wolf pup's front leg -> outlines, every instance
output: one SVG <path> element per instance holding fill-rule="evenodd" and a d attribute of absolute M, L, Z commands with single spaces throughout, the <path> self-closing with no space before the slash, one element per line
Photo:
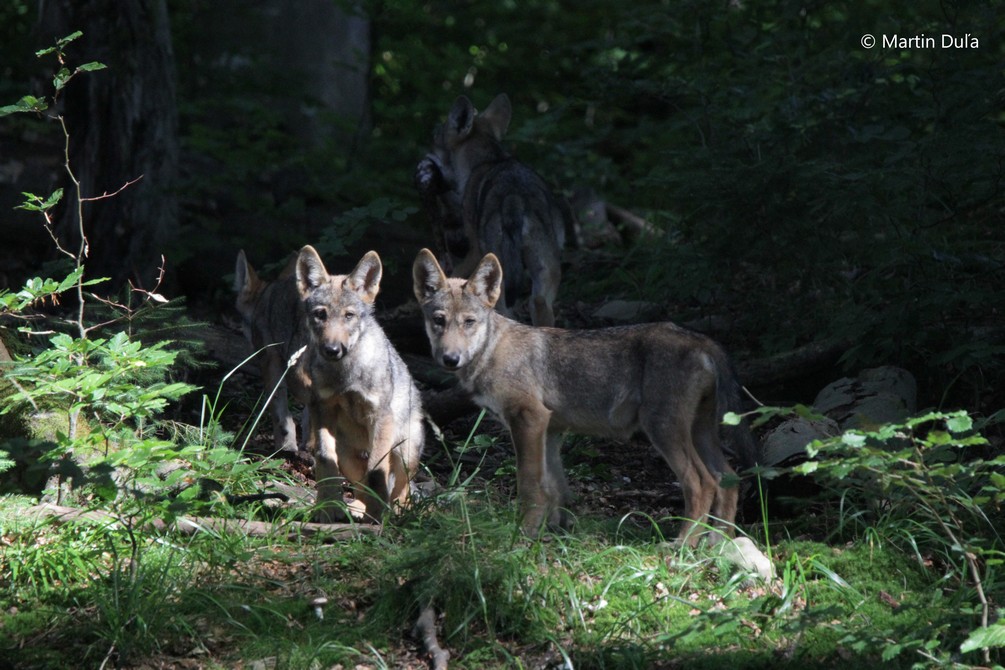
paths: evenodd
<path fill-rule="evenodd" d="M 570 497 L 560 454 L 562 435 L 559 431 L 549 431 L 550 411 L 539 402 L 506 416 L 516 452 L 518 494 L 521 516 L 521 528 L 528 536 L 535 537 L 547 529 L 564 529 L 571 525 L 567 507 Z"/>
<path fill-rule="evenodd" d="M 343 499 L 342 490 L 343 477 L 339 466 L 335 436 L 324 422 L 319 419 L 322 410 L 313 401 L 309 410 L 312 415 L 312 421 L 316 426 L 314 434 L 314 470 L 316 485 L 316 501 L 318 508 L 314 516 L 317 521 L 330 523 L 346 519 L 341 503 Z"/>

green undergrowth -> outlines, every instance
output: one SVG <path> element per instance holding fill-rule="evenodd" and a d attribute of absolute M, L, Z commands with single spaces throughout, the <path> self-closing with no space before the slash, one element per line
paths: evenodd
<path fill-rule="evenodd" d="M 452 652 L 451 668 L 552 667 L 599 668 L 703 667 L 846 667 L 883 662 L 885 668 L 964 663 L 957 647 L 974 621 L 955 580 L 936 564 L 915 560 L 889 543 L 787 539 L 771 546 L 778 577 L 768 584 L 747 578 L 705 550 L 678 550 L 658 533 L 597 518 L 582 518 L 572 532 L 531 542 L 516 531 L 513 507 L 483 491 L 454 489 L 417 505 L 379 536 L 336 543 L 200 533 L 192 537 L 148 533 L 141 536 L 141 564 L 118 560 L 131 547 L 126 529 L 105 523 L 52 524 L 23 515 L 27 500 L 7 497 L 0 506 L 0 529 L 5 545 L 0 564 L 0 638 L 5 639 L 0 658 L 18 668 L 136 666 L 153 656 L 192 657 L 205 667 L 229 667 L 261 661 L 277 668 L 344 667 L 398 667 L 424 655 L 411 630 L 421 606 L 435 608 L 440 644 Z M 318 617 L 311 600 L 326 597 Z"/>

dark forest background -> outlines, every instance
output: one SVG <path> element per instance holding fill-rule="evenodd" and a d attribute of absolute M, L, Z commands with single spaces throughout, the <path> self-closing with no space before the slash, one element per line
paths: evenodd
<path fill-rule="evenodd" d="M 128 4 L 94 1 L 50 3 L 8 2 L 0 10 L 2 96 L 11 103 L 26 92 L 45 93 L 53 64 L 32 55 L 63 31 L 83 30 L 69 55 L 110 66 L 71 83 L 64 98 L 74 162 L 95 196 L 144 173 L 142 183 L 86 212 L 96 253 L 88 268 L 121 283 L 131 277 L 150 283 L 162 253 L 167 258 L 169 293 L 225 311 L 232 260 L 241 247 L 257 265 L 274 264 L 306 242 L 332 255 L 376 247 L 388 260 L 385 303 L 408 300 L 407 266 L 416 250 L 431 241 L 411 175 L 454 97 L 465 93 L 480 107 L 501 91 L 510 94 L 516 111 L 506 145 L 569 198 L 587 191 L 649 220 L 659 232 L 640 243 L 612 245 L 572 258 L 560 299 L 568 316 L 577 301 L 644 300 L 660 306 L 658 317 L 690 322 L 702 316 L 742 359 L 770 355 L 813 343 L 835 350 L 846 369 L 895 362 L 921 376 L 924 399 L 990 409 L 1001 397 L 1005 109 L 1003 4 L 999 2 L 586 2 L 456 3 L 215 2 L 152 0 Z M 51 243 L 30 213 L 12 210 L 22 191 L 42 192 L 60 184 L 61 137 L 50 124 L 19 114 L 1 125 L 3 284 L 11 288 L 45 268 Z M 935 35 L 940 48 L 886 48 L 882 38 Z M 941 34 L 953 35 L 964 48 L 941 48 Z M 867 32 L 881 41 L 870 50 L 859 43 Z"/>

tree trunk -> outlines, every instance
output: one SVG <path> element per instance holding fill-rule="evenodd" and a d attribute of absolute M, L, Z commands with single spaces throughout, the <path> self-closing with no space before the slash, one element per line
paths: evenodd
<path fill-rule="evenodd" d="M 40 32 L 46 45 L 79 29 L 84 34 L 67 48 L 69 69 L 95 60 L 108 66 L 106 70 L 77 75 L 62 92 L 62 110 L 69 134 L 69 164 L 81 184 L 80 195 L 85 200 L 83 208 L 84 232 L 90 247 L 85 263 L 88 277 L 110 276 L 111 282 L 97 287 L 102 294 L 116 292 L 127 280 L 151 290 L 158 274 L 160 258 L 177 235 L 178 211 L 174 189 L 178 160 L 178 142 L 174 63 L 166 0 L 42 0 L 40 7 Z M 80 227 L 72 182 L 64 185 L 64 207 L 55 228 L 67 249 L 76 249 L 80 241 Z M 113 196 L 104 198 L 133 180 L 140 180 Z"/>
<path fill-rule="evenodd" d="M 261 107 L 280 116 L 284 128 L 306 147 L 330 144 L 346 155 L 361 137 L 367 137 L 370 127 L 370 82 L 371 23 L 355 2 L 335 2 L 331 0 L 215 0 L 192 4 L 177 11 L 179 55 L 188 59 L 187 69 L 180 70 L 185 89 L 194 91 L 200 98 L 218 96 L 222 92 L 252 108 Z M 199 123 L 233 124 L 231 119 L 199 119 Z"/>

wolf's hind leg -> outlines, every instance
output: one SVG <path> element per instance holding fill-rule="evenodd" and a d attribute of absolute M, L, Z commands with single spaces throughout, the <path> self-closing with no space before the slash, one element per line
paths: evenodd
<path fill-rule="evenodd" d="M 692 431 L 694 445 L 699 457 L 707 470 L 715 481 L 715 495 L 711 513 L 717 520 L 716 524 L 728 537 L 733 535 L 739 497 L 739 486 L 735 484 L 728 486 L 722 486 L 722 477 L 735 474 L 723 452 L 719 434 L 719 429 L 714 400 L 700 403 L 694 421 Z"/>
<path fill-rule="evenodd" d="M 546 437 L 546 458 L 547 472 L 544 485 L 550 497 L 556 501 L 556 505 L 549 515 L 548 522 L 549 527 L 569 528 L 572 522 L 569 509 L 572 499 L 562 461 L 561 451 L 563 436 L 562 432 L 549 430 Z"/>
<path fill-rule="evenodd" d="M 705 523 L 715 500 L 718 483 L 708 471 L 698 454 L 692 441 L 691 428 L 679 413 L 685 413 L 678 407 L 673 411 L 648 421 L 643 421 L 642 427 L 652 443 L 660 452 L 675 474 L 681 486 L 684 499 L 683 522 L 677 541 L 695 546 L 702 533 L 700 526 Z"/>

